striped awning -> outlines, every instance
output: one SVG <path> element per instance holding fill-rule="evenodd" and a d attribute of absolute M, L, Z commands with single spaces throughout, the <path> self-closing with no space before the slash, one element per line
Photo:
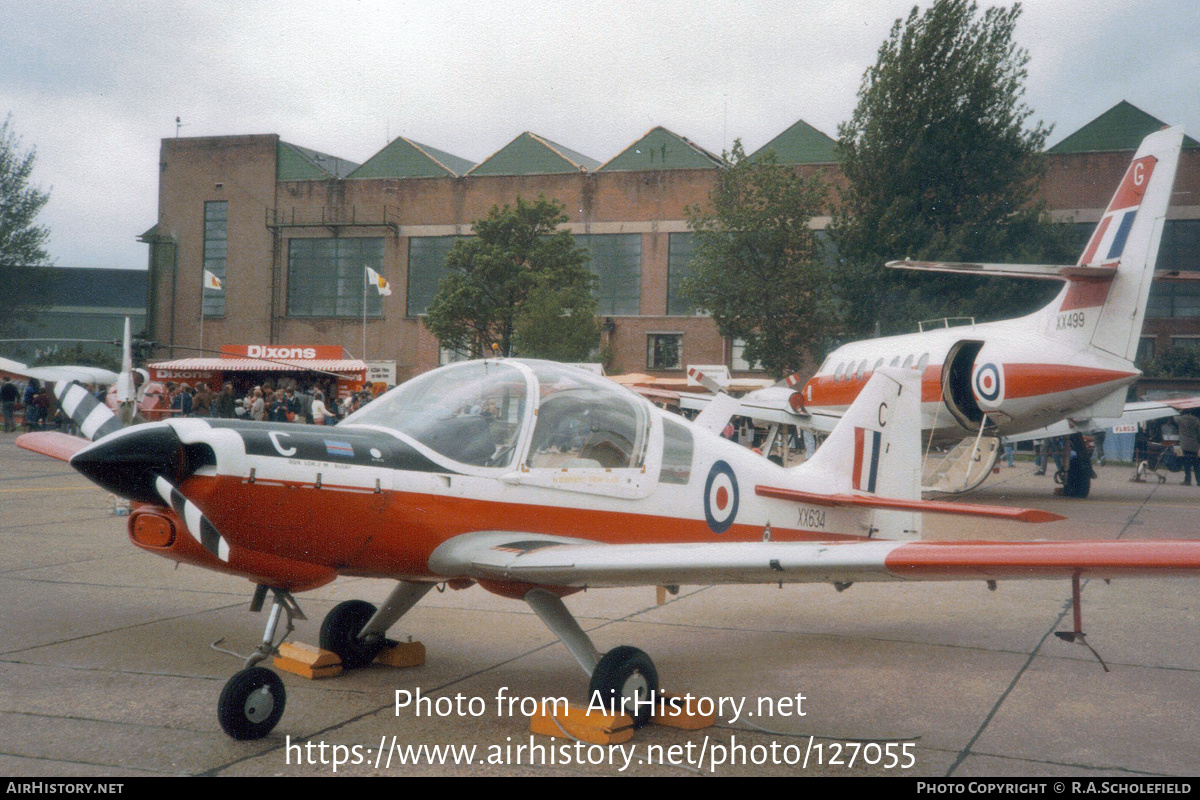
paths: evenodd
<path fill-rule="evenodd" d="M 149 367 L 158 370 L 189 371 L 277 371 L 281 372 L 314 371 L 341 373 L 363 373 L 367 368 L 366 362 L 355 359 L 278 359 L 266 360 L 250 358 L 189 358 L 170 361 L 150 363 Z"/>

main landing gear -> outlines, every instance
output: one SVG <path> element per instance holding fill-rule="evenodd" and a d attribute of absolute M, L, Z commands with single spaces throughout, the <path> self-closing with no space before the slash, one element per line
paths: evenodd
<path fill-rule="evenodd" d="M 635 727 L 643 727 L 651 720 L 654 705 L 659 698 L 657 670 L 647 654 L 634 647 L 620 646 L 601 656 L 589 638 L 558 596 L 546 590 L 538 588 L 530 590 L 523 598 L 550 630 L 556 634 L 589 677 L 589 708 L 594 703 L 601 705 L 607 710 L 627 714 L 633 718 Z"/>

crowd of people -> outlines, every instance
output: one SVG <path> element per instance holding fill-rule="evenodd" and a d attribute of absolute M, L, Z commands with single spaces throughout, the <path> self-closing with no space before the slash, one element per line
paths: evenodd
<path fill-rule="evenodd" d="M 332 425 L 370 401 L 373 396 L 369 390 L 354 391 L 338 401 L 335 386 L 332 382 L 322 385 L 317 382 L 301 388 L 295 380 L 284 378 L 277 384 L 266 382 L 254 386 L 243 396 L 237 396 L 232 383 L 225 383 L 218 392 L 205 383 L 199 383 L 194 387 L 184 383 L 166 385 L 166 401 L 173 416 L 242 419 L 257 421 L 288 422 L 321 425 Z"/>
<path fill-rule="evenodd" d="M 314 383 L 300 388 L 294 379 L 284 378 L 277 385 L 269 382 L 254 386 L 243 396 L 238 396 L 231 383 L 225 383 L 218 392 L 202 381 L 194 385 L 168 382 L 159 401 L 155 419 L 171 417 L 207 417 L 327 425 L 333 425 L 372 400 L 372 391 L 365 389 L 350 393 L 338 401 L 334 382 Z M 4 432 L 16 432 L 18 412 L 22 419 L 21 426 L 27 431 L 50 429 L 68 430 L 72 423 L 62 412 L 49 387 L 32 378 L 21 384 L 6 376 L 0 379 L 0 407 Z M 87 390 L 104 403 L 107 387 L 87 386 Z"/>

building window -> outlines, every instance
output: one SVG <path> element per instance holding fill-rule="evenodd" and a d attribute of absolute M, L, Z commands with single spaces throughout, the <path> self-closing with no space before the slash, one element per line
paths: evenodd
<path fill-rule="evenodd" d="M 204 222 L 203 270 L 212 273 L 224 286 L 226 278 L 226 266 L 228 233 L 227 229 L 228 201 L 205 202 Z M 225 290 L 202 288 L 202 313 L 204 317 L 220 317 L 225 315 Z M 200 285 L 204 286 L 203 273 Z"/>
<path fill-rule="evenodd" d="M 1173 336 L 1171 340 L 1171 346 L 1176 349 L 1197 351 L 1200 350 L 1200 337 L 1190 336 Z"/>
<path fill-rule="evenodd" d="M 598 313 L 602 315 L 632 316 L 640 314 L 641 248 L 641 234 L 598 234 L 594 235 L 576 235 L 574 239 L 577 246 L 587 250 L 590 257 L 590 268 L 597 277 L 596 294 L 599 304 Z"/>
<path fill-rule="evenodd" d="M 673 370 L 682 369 L 682 333 L 650 333 L 647 338 L 647 368 L 653 370 Z"/>
<path fill-rule="evenodd" d="M 697 313 L 692 304 L 683 298 L 680 291 L 682 282 L 692 274 L 691 264 L 693 252 L 693 233 L 670 233 L 668 241 L 668 263 L 667 314 L 674 316 L 692 315 Z"/>
<path fill-rule="evenodd" d="M 409 242 L 407 295 L 407 315 L 411 317 L 424 315 L 438 292 L 441 280 L 449 274 L 446 265 L 447 258 L 456 241 L 470 237 L 450 236 L 437 237 L 410 237 Z"/>
<path fill-rule="evenodd" d="M 289 240 L 287 315 L 297 317 L 364 317 L 363 304 L 366 299 L 366 317 L 382 317 L 382 298 L 376 290 L 368 287 L 365 274 L 368 267 L 383 274 L 384 239 L 380 238 L 303 238 Z"/>
<path fill-rule="evenodd" d="M 736 371 L 763 371 L 764 369 L 760 362 L 749 362 L 745 359 L 744 354 L 746 344 L 744 339 L 733 339 L 731 345 L 731 368 Z"/>
<path fill-rule="evenodd" d="M 1139 342 L 1138 349 L 1135 358 L 1135 363 L 1141 365 L 1145 364 L 1153 360 L 1155 356 L 1155 336 L 1141 336 Z"/>
<path fill-rule="evenodd" d="M 443 365 L 471 360 L 471 354 L 467 351 L 439 346 L 439 365 Z"/>

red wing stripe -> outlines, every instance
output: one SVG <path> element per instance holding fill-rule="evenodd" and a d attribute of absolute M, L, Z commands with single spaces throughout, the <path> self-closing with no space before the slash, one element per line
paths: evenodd
<path fill-rule="evenodd" d="M 941 501 L 909 500 L 839 494 L 828 495 L 773 487 L 756 486 L 756 495 L 831 507 L 851 506 L 902 510 L 1003 519 L 1031 523 L 1038 523 L 1062 520 L 1064 516 L 1042 510 L 956 503 Z"/>
<path fill-rule="evenodd" d="M 1047 577 L 1069 577 L 1073 574 L 1107 576 L 1194 576 L 1200 569 L 1200 540 L 1140 541 L 1093 540 L 1064 542 L 917 542 L 905 544 L 891 551 L 884 559 L 888 571 L 899 576 L 961 578 L 965 576 L 1026 578 Z"/>

